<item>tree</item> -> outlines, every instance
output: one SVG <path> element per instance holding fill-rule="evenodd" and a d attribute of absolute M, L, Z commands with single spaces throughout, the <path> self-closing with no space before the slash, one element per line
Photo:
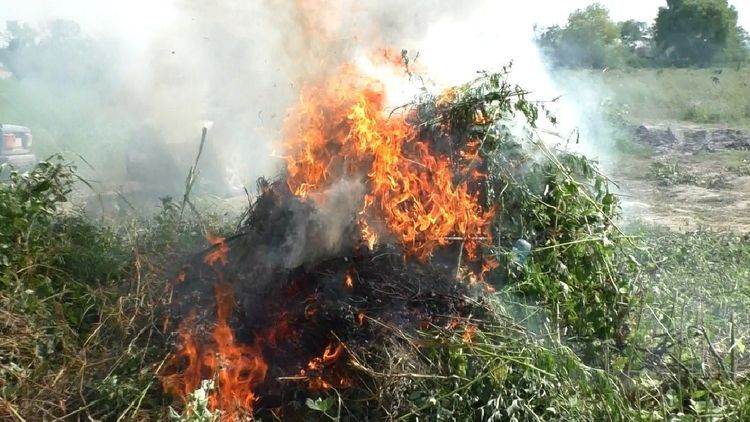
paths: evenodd
<path fill-rule="evenodd" d="M 111 46 L 103 42 L 97 41 L 86 35 L 76 22 L 65 20 L 54 20 L 46 23 L 38 32 L 25 23 L 7 22 L 4 35 L 5 45 L 0 47 L 0 62 L 18 79 L 32 78 L 38 80 L 68 84 L 90 84 L 98 82 L 109 75 L 112 63 Z"/>
<path fill-rule="evenodd" d="M 629 65 L 638 67 L 653 64 L 654 49 L 653 42 L 653 28 L 648 23 L 635 20 L 629 20 L 619 23 L 621 42 L 628 53 L 626 57 Z"/>
<path fill-rule="evenodd" d="M 655 40 L 659 49 L 669 63 L 680 66 L 695 65 L 703 67 L 711 65 L 719 53 L 729 53 L 728 49 L 735 48 L 741 44 L 737 23 L 738 17 L 736 9 L 728 4 L 727 0 L 667 0 L 667 7 L 660 7 L 655 26 Z"/>
<path fill-rule="evenodd" d="M 548 28 L 537 36 L 537 43 L 548 56 L 558 65 L 573 67 L 602 68 L 619 66 L 625 63 L 624 49 L 620 38 L 622 29 L 610 19 L 609 12 L 606 7 L 598 3 L 594 3 L 583 10 L 579 9 L 569 15 L 566 26 L 562 28 L 555 26 Z"/>
<path fill-rule="evenodd" d="M 630 48 L 633 49 L 637 48 L 639 43 L 643 42 L 651 38 L 650 29 L 648 23 L 634 20 L 628 20 L 619 23 L 620 31 L 620 36 L 623 43 Z"/>

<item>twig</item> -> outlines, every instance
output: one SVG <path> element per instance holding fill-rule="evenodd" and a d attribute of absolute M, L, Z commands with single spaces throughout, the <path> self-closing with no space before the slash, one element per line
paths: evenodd
<path fill-rule="evenodd" d="M 26 421 L 17 411 L 12 403 L 7 400 L 3 398 L 2 397 L 2 402 L 6 403 L 7 408 L 13 415 L 16 419 L 22 422 Z"/>
<path fill-rule="evenodd" d="M 140 408 L 142 402 L 146 394 L 150 388 L 153 383 L 153 378 L 142 391 L 137 402 L 131 403 L 119 417 L 118 416 L 117 422 L 121 421 L 132 407 L 135 403 L 135 407 L 130 415 L 135 420 L 137 412 Z M 165 356 L 154 373 L 158 374 L 169 356 Z"/>
<path fill-rule="evenodd" d="M 456 379 L 462 379 L 456 375 L 452 376 L 447 376 L 411 373 L 385 373 L 379 372 L 367 367 L 362 364 L 357 360 L 350 361 L 353 367 L 371 375 L 374 375 L 382 377 L 422 379 L 437 379 L 441 380 Z"/>
<path fill-rule="evenodd" d="M 736 372 L 737 368 L 736 363 L 736 357 L 735 346 L 736 340 L 735 323 L 734 310 L 730 315 L 730 363 L 731 373 L 730 375 L 733 382 L 736 378 Z"/>
<path fill-rule="evenodd" d="M 732 377 L 727 370 L 724 364 L 723 360 L 713 345 L 711 341 L 707 332 L 704 327 L 700 327 L 699 329 L 701 333 L 706 341 L 708 346 L 711 353 L 717 361 L 722 371 L 728 379 Z"/>
<path fill-rule="evenodd" d="M 198 172 L 197 170 L 199 161 L 204 147 L 208 128 L 204 127 L 203 126 L 199 148 L 193 164 L 189 169 L 185 184 L 185 190 L 180 208 L 180 221 L 182 221 L 185 205 L 189 203 L 189 197 L 193 186 L 197 178 Z"/>
<path fill-rule="evenodd" d="M 101 400 L 96 400 L 84 406 L 80 407 L 65 415 L 59 418 L 59 420 L 66 420 L 72 416 L 77 414 L 85 410 L 86 410 L 99 402 Z"/>
<path fill-rule="evenodd" d="M 276 380 L 279 381 L 304 381 L 310 378 L 306 376 L 286 376 L 284 377 L 277 377 Z"/>
<path fill-rule="evenodd" d="M 116 191 L 115 189 L 115 194 L 133 211 L 140 216 L 140 212 L 138 210 L 127 198 L 118 188 Z"/>

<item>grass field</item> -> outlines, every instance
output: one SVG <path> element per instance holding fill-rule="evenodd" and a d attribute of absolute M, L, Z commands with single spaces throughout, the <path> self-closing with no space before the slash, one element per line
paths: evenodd
<path fill-rule="evenodd" d="M 566 93 L 574 98 L 580 95 L 580 91 L 603 100 L 607 99 L 617 111 L 626 114 L 627 119 L 635 123 L 655 123 L 667 121 L 689 122 L 703 124 L 729 125 L 739 127 L 750 127 L 750 69 L 639 69 L 592 71 L 559 71 L 554 78 Z"/>

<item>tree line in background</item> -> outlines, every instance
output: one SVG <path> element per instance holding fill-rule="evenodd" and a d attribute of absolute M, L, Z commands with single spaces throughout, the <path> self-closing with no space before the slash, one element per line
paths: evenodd
<path fill-rule="evenodd" d="M 108 82 L 107 78 L 112 74 L 115 57 L 113 51 L 115 46 L 108 40 L 97 40 L 86 34 L 75 21 L 58 19 L 49 21 L 37 28 L 27 23 L 15 21 L 7 21 L 5 31 L 0 32 L 0 64 L 17 79 L 31 79 L 68 85 L 80 85 L 93 86 Z"/>
<path fill-rule="evenodd" d="M 607 8 L 598 2 L 569 14 L 567 25 L 536 28 L 536 43 L 553 66 L 560 67 L 601 69 L 605 68 L 638 67 L 678 67 L 741 66 L 750 60 L 750 35 L 738 25 L 738 14 L 736 9 L 725 0 L 667 0 L 667 7 L 660 8 L 653 24 L 634 20 L 615 22 L 611 19 Z"/>

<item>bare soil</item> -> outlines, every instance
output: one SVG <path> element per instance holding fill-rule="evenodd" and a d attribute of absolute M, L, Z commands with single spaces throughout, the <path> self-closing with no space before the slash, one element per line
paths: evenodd
<path fill-rule="evenodd" d="M 621 158 L 612 171 L 612 178 L 619 185 L 625 219 L 664 226 L 678 230 L 691 230 L 701 227 L 750 233 L 750 177 L 739 168 L 750 168 L 750 132 L 718 127 L 702 127 L 694 125 L 663 124 L 650 126 L 641 126 L 636 131 L 636 141 L 654 151 L 652 155 L 630 155 Z M 720 186 L 712 187 L 699 186 L 701 183 L 686 183 L 670 184 L 653 175 L 650 169 L 654 161 L 674 163 L 680 171 L 694 175 L 703 180 L 721 178 L 725 183 Z"/>

